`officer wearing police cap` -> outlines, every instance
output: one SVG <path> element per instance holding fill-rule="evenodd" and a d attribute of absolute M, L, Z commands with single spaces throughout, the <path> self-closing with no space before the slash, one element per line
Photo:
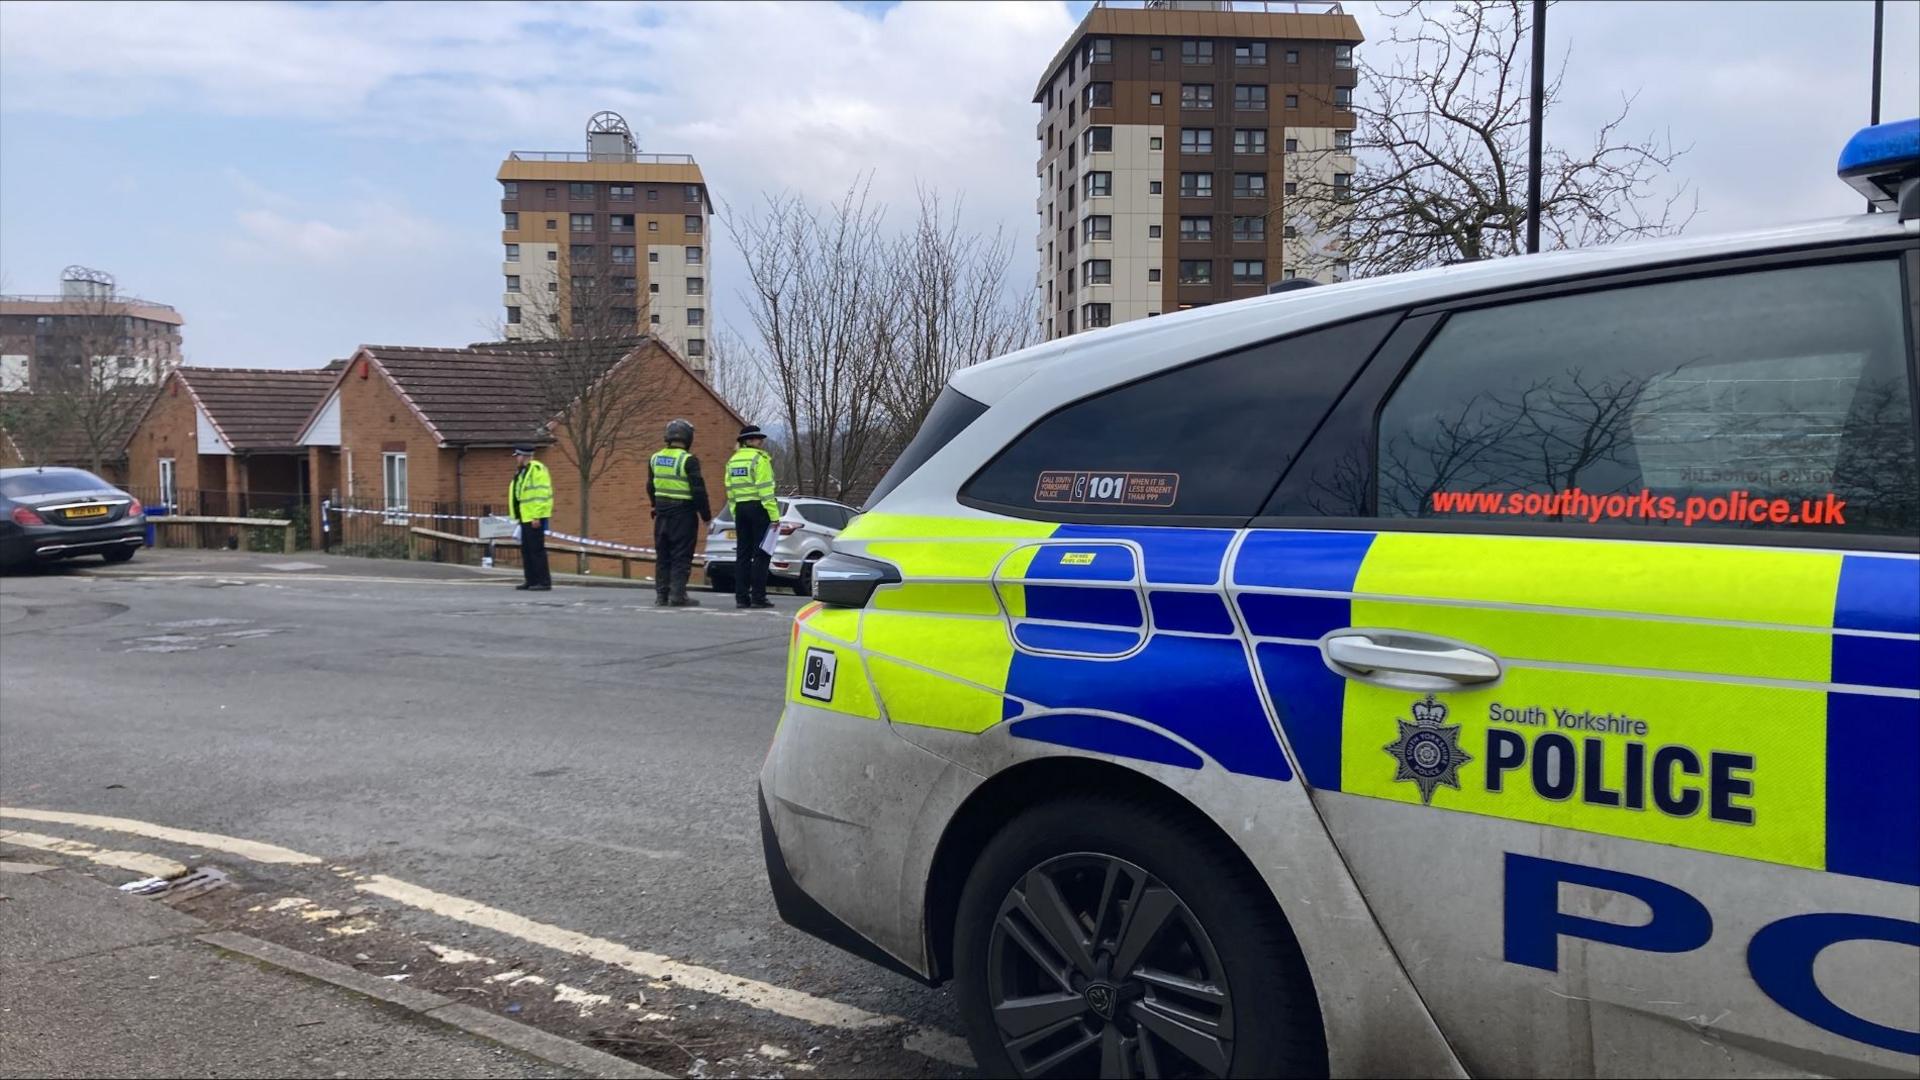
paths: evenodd
<path fill-rule="evenodd" d="M 739 446 L 727 463 L 725 482 L 728 505 L 736 525 L 735 572 L 736 606 L 742 608 L 773 608 L 766 594 L 770 555 L 763 545 L 766 535 L 780 516 L 771 457 L 763 447 L 767 436 L 757 425 L 747 425 L 738 435 Z"/>

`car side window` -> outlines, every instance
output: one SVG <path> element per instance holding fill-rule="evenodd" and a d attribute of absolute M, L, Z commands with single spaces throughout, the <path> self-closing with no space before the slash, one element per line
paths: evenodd
<path fill-rule="evenodd" d="M 1414 362 L 1381 411 L 1372 465 L 1378 516 L 1487 522 L 1911 535 L 1920 530 L 1920 486 L 1900 267 L 1892 257 L 1679 280 L 1521 302 L 1452 314 Z"/>
<path fill-rule="evenodd" d="M 1274 341 L 1173 368 L 1071 403 L 1038 421 L 1009 444 L 962 488 L 961 501 L 1017 516 L 1062 520 L 1071 518 L 1172 523 L 1197 517 L 1249 519 L 1266 500 L 1277 480 L 1355 372 L 1397 321 L 1397 315 L 1384 315 Z"/>
<path fill-rule="evenodd" d="M 798 508 L 802 517 L 811 523 L 827 527 L 836 528 L 841 527 L 841 519 L 837 508 L 823 504 L 813 503 L 801 503 Z"/>

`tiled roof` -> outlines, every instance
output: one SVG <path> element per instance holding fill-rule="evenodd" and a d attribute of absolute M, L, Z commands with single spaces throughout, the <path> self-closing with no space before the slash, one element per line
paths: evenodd
<path fill-rule="evenodd" d="M 128 387 L 125 407 L 111 415 L 114 425 L 108 433 L 111 450 L 105 455 L 106 461 L 117 462 L 125 460 L 127 443 L 157 393 L 157 388 L 140 388 Z M 32 464 L 71 464 L 84 467 L 90 458 L 85 437 L 78 431 L 69 429 L 56 433 L 45 450 L 44 460 Z M 27 413 L 34 406 L 34 397 L 29 391 L 0 393 L 0 428 L 6 427 L 8 413 Z M 23 436 L 10 434 L 24 452 L 27 448 Z"/>
<path fill-rule="evenodd" d="M 543 393 L 537 365 L 553 362 L 553 343 L 485 343 L 476 347 L 460 349 L 383 346 L 366 346 L 364 350 L 376 360 L 445 445 L 506 444 L 521 441 L 548 442 L 545 425 L 553 413 Z M 593 357 L 610 369 L 647 339 L 637 338 L 610 348 L 611 343 L 594 342 Z"/>
<path fill-rule="evenodd" d="M 297 449 L 298 435 L 308 417 L 329 392 L 337 379 L 337 371 L 324 368 L 296 369 L 258 369 L 211 367 L 183 367 L 175 369 L 231 448 L 237 452 L 282 451 Z"/>

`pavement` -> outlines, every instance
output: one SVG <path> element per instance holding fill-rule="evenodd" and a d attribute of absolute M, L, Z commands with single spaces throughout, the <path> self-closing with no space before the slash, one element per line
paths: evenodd
<path fill-rule="evenodd" d="M 0 862 L 0 970 L 0 1077 L 65 1077 L 134 1075 L 221 1076 L 569 1077 L 590 1074 L 553 1064 L 409 1010 L 200 942 L 206 925 L 163 904 L 127 895 L 91 877 L 41 864 Z"/>
<path fill-rule="evenodd" d="M 698 609 L 654 609 L 650 589 L 557 586 L 549 593 L 516 592 L 505 577 L 434 563 L 225 552 L 146 551 L 122 567 L 82 561 L 0 580 L 0 829 L 0 856 L 56 864 L 116 884 L 156 869 L 220 868 L 233 884 L 177 905 L 215 931 L 237 932 L 424 990 L 674 1075 L 951 1077 L 972 1075 L 949 996 L 848 956 L 780 923 L 765 884 L 754 789 L 778 717 L 790 619 L 802 600 L 775 594 L 776 611 L 739 611 L 719 593 Z M 148 1068 L 137 1055 L 121 1061 L 122 1072 Z M 384 1072 L 375 1059 L 345 1071 Z"/>

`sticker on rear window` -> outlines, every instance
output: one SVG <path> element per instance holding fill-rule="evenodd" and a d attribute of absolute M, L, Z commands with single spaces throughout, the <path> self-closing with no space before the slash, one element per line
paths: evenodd
<path fill-rule="evenodd" d="M 1108 505 L 1130 507 L 1172 507 L 1176 501 L 1180 476 L 1175 472 L 1115 472 L 1048 470 L 1040 473 L 1035 487 L 1034 502 L 1040 503 Z"/>

